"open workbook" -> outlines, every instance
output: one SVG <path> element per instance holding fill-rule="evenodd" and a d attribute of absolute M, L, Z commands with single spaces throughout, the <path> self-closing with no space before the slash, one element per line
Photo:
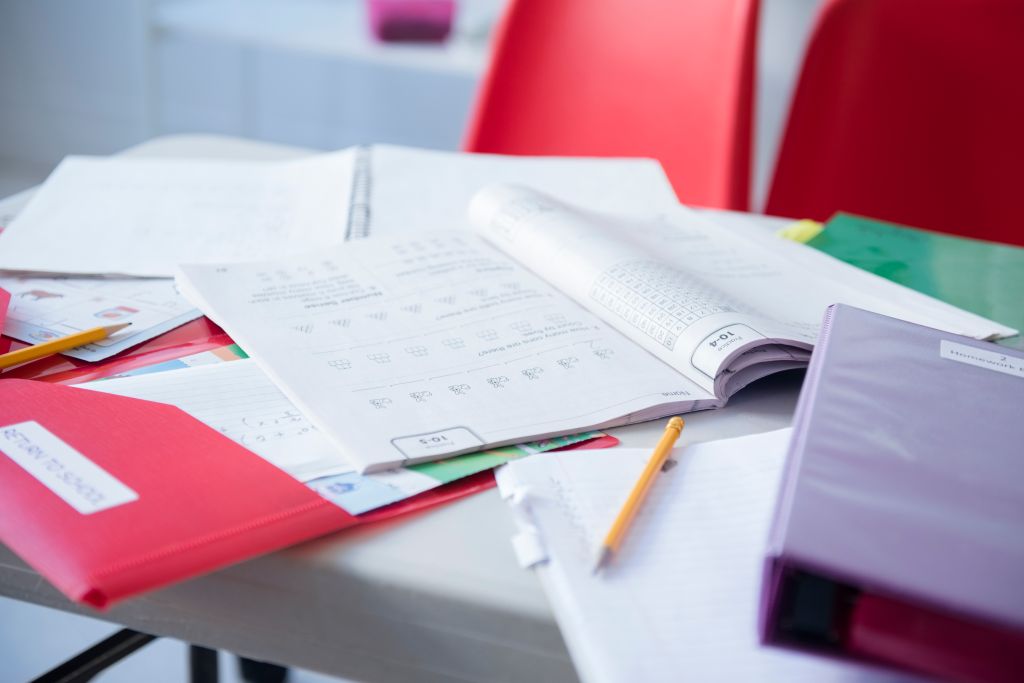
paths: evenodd
<path fill-rule="evenodd" d="M 519 186 L 494 186 L 476 195 L 469 210 L 473 231 L 431 232 L 366 240 L 270 262 L 185 265 L 177 278 L 182 293 L 224 328 L 257 361 L 291 400 L 364 472 L 548 436 L 629 423 L 723 405 L 733 393 L 762 376 L 806 365 L 826 305 L 841 302 L 980 338 L 1012 334 L 1013 330 L 964 312 L 784 240 L 729 230 L 681 206 L 639 220 L 589 213 Z"/>

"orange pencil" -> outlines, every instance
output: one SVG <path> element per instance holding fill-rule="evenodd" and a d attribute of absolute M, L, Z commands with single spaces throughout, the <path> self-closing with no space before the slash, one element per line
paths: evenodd
<path fill-rule="evenodd" d="M 596 574 L 618 552 L 627 531 L 646 497 L 656 476 L 663 468 L 665 462 L 684 426 L 684 420 L 677 416 L 670 419 L 663 435 L 603 541 L 598 553 L 593 570 Z"/>
<path fill-rule="evenodd" d="M 129 326 L 131 322 L 92 328 L 75 333 L 49 341 L 0 355 L 0 370 L 16 365 L 71 349 L 85 344 L 101 340 Z"/>

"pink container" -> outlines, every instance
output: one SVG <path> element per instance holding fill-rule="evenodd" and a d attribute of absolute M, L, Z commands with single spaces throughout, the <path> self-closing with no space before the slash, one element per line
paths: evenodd
<path fill-rule="evenodd" d="M 446 39 L 450 33 L 455 7 L 455 0 L 367 0 L 371 27 L 374 34 L 380 41 L 399 42 L 426 41 L 424 42 L 440 42 Z"/>

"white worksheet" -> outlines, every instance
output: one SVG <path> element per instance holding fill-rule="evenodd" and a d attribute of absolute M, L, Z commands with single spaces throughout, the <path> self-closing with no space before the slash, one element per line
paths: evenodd
<path fill-rule="evenodd" d="M 345 150 L 292 161 L 250 162 L 114 157 L 67 157 L 48 178 L 17 217 L 0 233 L 0 269 L 39 273 L 154 276 L 172 277 L 177 263 L 251 260 L 296 253 L 343 242 L 349 217 L 349 199 L 352 182 L 352 150 Z"/>
<path fill-rule="evenodd" d="M 508 464 L 496 473 L 500 492 L 510 502 L 520 532 L 515 545 L 524 564 L 535 565 L 580 676 L 585 683 L 778 681 L 843 683 L 915 680 L 900 675 L 760 645 L 757 624 L 766 543 L 791 429 L 755 435 L 676 448 L 671 456 L 678 464 L 659 476 L 617 555 L 597 576 L 592 571 L 597 549 L 648 458 L 650 450 L 620 448 L 590 453 L 562 453 L 556 458 L 544 454 Z"/>
<path fill-rule="evenodd" d="M 665 365 L 549 285 L 470 233 L 433 233 L 417 238 L 375 238 L 312 254 L 268 263 L 183 266 L 178 281 L 182 292 L 233 337 L 262 366 L 287 396 L 364 472 L 550 436 L 642 420 L 715 404 L 713 396 Z"/>
<path fill-rule="evenodd" d="M 99 326 L 130 322 L 131 326 L 105 339 L 62 352 L 66 356 L 89 361 L 102 360 L 201 316 L 201 312 L 179 295 L 172 279 L 34 278 L 0 277 L 0 287 L 11 293 L 10 309 L 2 330 L 6 336 L 34 344 Z"/>

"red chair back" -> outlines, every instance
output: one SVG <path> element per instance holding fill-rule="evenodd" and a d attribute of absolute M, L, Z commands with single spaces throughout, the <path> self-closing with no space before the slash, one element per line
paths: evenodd
<path fill-rule="evenodd" d="M 741 210 L 749 206 L 755 42 L 759 0 L 512 0 L 497 31 L 492 59 L 481 88 L 464 146 L 467 151 L 511 154 L 652 157 L 660 160 L 682 202 Z"/>
<path fill-rule="evenodd" d="M 929 229 L 983 239 L 1024 244 L 1024 202 L 1021 197 L 1024 174 L 1024 3 L 1020 0 L 827 0 L 812 34 L 779 153 L 766 208 L 770 214 L 824 220 L 840 210 Z"/>

